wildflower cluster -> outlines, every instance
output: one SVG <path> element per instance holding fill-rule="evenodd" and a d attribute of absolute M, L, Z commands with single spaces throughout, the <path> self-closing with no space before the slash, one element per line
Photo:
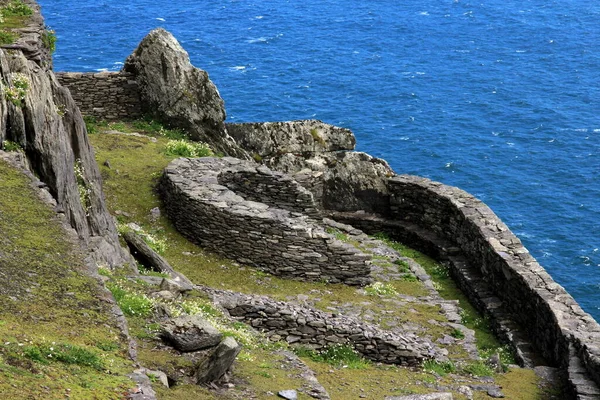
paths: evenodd
<path fill-rule="evenodd" d="M 30 85 L 30 80 L 25 74 L 21 73 L 13 73 L 11 79 L 11 83 L 3 88 L 5 97 L 16 106 L 20 107 L 27 93 L 27 91 Z"/>
<path fill-rule="evenodd" d="M 112 282 L 106 285 L 111 292 L 115 300 L 125 315 L 133 317 L 135 316 L 142 317 L 149 317 L 154 309 L 154 300 L 150 298 L 145 294 L 129 290 L 123 287 L 123 285 L 118 282 Z"/>
<path fill-rule="evenodd" d="M 393 285 L 389 283 L 375 282 L 365 288 L 367 295 L 376 295 L 387 296 L 396 295 L 397 292 Z"/>
<path fill-rule="evenodd" d="M 215 156 L 208 144 L 201 142 L 192 142 L 182 139 L 180 140 L 171 140 L 167 143 L 165 151 L 167 155 L 175 156 L 188 157 L 193 158 Z"/>
<path fill-rule="evenodd" d="M 92 191 L 91 186 L 87 181 L 85 177 L 85 169 L 82 163 L 82 159 L 76 159 L 74 167 L 74 171 L 78 188 L 81 204 L 85 211 L 87 216 L 89 216 L 89 211 L 91 207 L 91 195 Z"/>

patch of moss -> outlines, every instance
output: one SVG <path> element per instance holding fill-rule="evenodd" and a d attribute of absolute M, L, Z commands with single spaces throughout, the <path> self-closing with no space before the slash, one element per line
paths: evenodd
<path fill-rule="evenodd" d="M 0 265 L 0 274 L 11 281 L 0 288 L 0 392 L 7 398 L 63 398 L 68 393 L 74 398 L 88 399 L 96 396 L 107 399 L 120 399 L 126 391 L 134 385 L 126 376 L 134 367 L 126 354 L 126 344 L 122 342 L 107 303 L 101 300 L 104 296 L 98 283 L 85 274 L 83 260 L 75 245 L 70 243 L 60 223 L 52 210 L 38 199 L 27 178 L 0 159 L 0 222 L 2 261 Z M 101 349 L 96 344 L 113 342 L 113 347 Z"/>

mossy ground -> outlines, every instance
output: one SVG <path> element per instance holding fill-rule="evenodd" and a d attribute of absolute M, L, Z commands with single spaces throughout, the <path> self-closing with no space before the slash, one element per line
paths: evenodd
<path fill-rule="evenodd" d="M 69 240 L 52 210 L 38 199 L 27 178 L 0 159 L 0 265 L 0 277 L 5 284 L 0 287 L 0 392 L 6 399 L 63 399 L 68 396 L 79 399 L 122 399 L 124 393 L 135 385 L 125 375 L 132 371 L 132 364 L 126 354 L 126 345 L 120 339 L 119 330 L 114 324 L 99 283 L 85 274 L 81 255 Z M 80 354 L 56 362 L 52 357 L 60 359 L 64 354 L 58 354 L 67 345 Z"/>
<path fill-rule="evenodd" d="M 29 21 L 31 17 L 28 15 L 18 15 L 4 11 L 2 21 L 0 21 L 0 45 L 9 44 L 14 42 L 19 36 L 15 29 L 25 27 Z M 0 0 L 0 10 L 5 9 L 13 0 Z"/>
<path fill-rule="evenodd" d="M 349 303 L 360 304 L 371 311 L 382 326 L 386 326 L 386 316 L 392 315 L 422 325 L 433 338 L 451 333 L 448 327 L 430 324 L 431 320 L 444 320 L 438 307 L 416 302 L 397 308 L 388 296 L 374 297 L 349 286 L 283 280 L 212 254 L 190 242 L 176 231 L 163 214 L 157 220 L 151 216 L 150 209 L 162 206 L 153 188 L 163 169 L 173 158 L 165 154 L 166 138 L 149 132 L 157 140 L 141 137 L 100 133 L 116 126 L 95 126 L 99 133 L 90 136 L 102 174 L 108 207 L 121 223 L 134 222 L 169 243 L 164 256 L 173 267 L 198 284 L 242 292 L 268 295 L 281 300 L 297 299 L 298 295 L 307 295 L 314 306 L 325 310 Z M 457 379 L 466 384 L 473 380 L 465 373 L 459 376 L 439 376 L 425 371 L 370 364 L 363 369 L 352 369 L 336 367 L 304 357 L 305 362 L 315 371 L 320 382 L 327 388 L 333 399 L 352 399 L 362 395 L 369 399 L 380 399 L 387 395 L 429 392 L 434 384 L 449 385 L 456 384 Z M 244 349 L 235 371 L 236 390 L 218 394 L 218 398 L 244 398 L 242 393 L 247 393 L 249 398 L 274 398 L 271 394 L 294 385 L 293 379 L 269 367 L 278 365 L 277 356 L 267 347 Z M 467 310 L 467 325 L 475 330 L 483 348 L 497 348 L 499 345 L 477 317 L 464 298 L 444 277 L 436 277 L 435 270 L 440 268 L 434 261 L 404 247 L 401 252 L 422 264 L 439 284 L 442 295 L 460 300 L 462 307 Z M 543 398 L 537 386 L 537 378 L 530 371 L 518 369 L 497 377 L 498 382 L 505 382 L 503 391 L 507 398 L 528 400 Z M 129 321 L 141 344 L 140 359 L 154 367 L 176 363 L 172 356 L 163 352 L 160 356 L 155 350 L 156 338 L 144 326 L 144 321 Z M 167 399 L 209 398 L 214 395 L 192 385 L 181 385 L 171 389 L 159 389 L 160 397 Z M 400 295 L 421 296 L 424 292 L 420 282 L 405 280 L 392 283 Z M 449 346 L 450 359 L 460 360 L 466 358 L 461 346 Z M 118 128 L 124 131 L 140 131 L 128 123 L 119 123 Z M 475 392 L 475 398 L 484 398 L 488 395 Z M 470 315 L 474 322 L 468 322 Z"/>

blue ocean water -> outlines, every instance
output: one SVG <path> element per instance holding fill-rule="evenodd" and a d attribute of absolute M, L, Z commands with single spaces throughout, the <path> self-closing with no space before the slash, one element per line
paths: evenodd
<path fill-rule="evenodd" d="M 503 219 L 550 274 L 572 294 L 585 310 L 600 321 L 600 23 L 600 3 L 590 0 L 551 1 L 545 0 L 488 0 L 482 3 L 466 0 L 363 1 L 355 0 L 338 1 L 240 0 L 200 1 L 40 0 L 47 24 L 57 31 L 58 41 L 54 60 L 56 71 L 117 70 L 149 30 L 162 26 L 174 34 L 190 54 L 193 64 L 208 71 L 225 101 L 229 120 L 237 122 L 315 118 L 352 129 L 359 140 L 357 149 L 388 160 L 396 172 L 420 175 L 463 188 L 483 200 Z"/>

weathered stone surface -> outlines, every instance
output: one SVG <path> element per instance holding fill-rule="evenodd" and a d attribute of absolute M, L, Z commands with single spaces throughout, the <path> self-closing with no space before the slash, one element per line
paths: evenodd
<path fill-rule="evenodd" d="M 50 192 L 57 202 L 57 209 L 65 213 L 71 225 L 91 251 L 88 261 L 93 264 L 115 266 L 130 261 L 130 257 L 120 246 L 114 223 L 105 206 L 103 197 L 100 174 L 95 160 L 93 151 L 88 141 L 82 117 L 67 89 L 59 85 L 52 72 L 40 66 L 36 61 L 28 60 L 21 51 L 6 52 L 0 49 L 0 75 L 4 83 L 10 84 L 17 73 L 23 74 L 30 82 L 22 107 L 16 106 L 11 102 L 2 102 L 0 141 L 9 140 L 19 143 L 24 151 L 32 171 L 47 185 Z M 80 187 L 85 194 L 80 196 Z"/>
<path fill-rule="evenodd" d="M 446 392 L 441 393 L 419 394 L 414 395 L 400 396 L 391 396 L 385 397 L 385 400 L 453 400 L 452 393 Z"/>
<path fill-rule="evenodd" d="M 158 370 L 146 370 L 146 375 L 155 377 L 162 385 L 168 388 L 169 387 L 169 383 L 167 375 L 163 372 Z"/>
<path fill-rule="evenodd" d="M 297 400 L 298 396 L 298 395 L 297 391 L 292 389 L 293 390 L 283 390 L 278 392 L 278 396 L 284 399 L 289 400 Z"/>
<path fill-rule="evenodd" d="M 207 142 L 216 150 L 232 156 L 247 158 L 246 154 L 227 133 L 224 123 L 226 115 L 222 98 L 206 72 L 193 66 L 190 62 L 189 55 L 172 35 L 164 29 L 160 28 L 152 31 L 143 39 L 136 49 L 126 60 L 123 70 L 133 74 L 139 86 L 143 111 L 156 116 L 162 121 L 172 126 L 184 129 L 196 140 Z"/>
<path fill-rule="evenodd" d="M 300 154 L 346 150 L 353 150 L 355 145 L 355 137 L 350 130 L 338 127 L 315 120 L 301 120 L 299 121 L 248 123 L 227 124 L 228 132 L 238 143 L 242 147 L 256 158 L 264 158 L 286 153 Z"/>
<path fill-rule="evenodd" d="M 371 281 L 370 272 L 371 256 L 338 239 L 306 215 L 318 216 L 312 195 L 288 176 L 251 162 L 230 158 L 207 158 L 194 159 L 176 159 L 166 168 L 160 184 L 160 189 L 166 212 L 178 230 L 191 240 L 215 252 L 280 276 L 311 281 L 324 280 L 334 283 L 342 282 L 353 285 L 365 285 Z"/>
<path fill-rule="evenodd" d="M 213 353 L 198 366 L 196 373 L 196 380 L 198 384 L 202 384 L 219 381 L 227 372 L 231 367 L 237 356 L 243 347 L 235 341 L 232 337 L 226 337 L 217 347 Z"/>
<path fill-rule="evenodd" d="M 200 350 L 218 345 L 223 335 L 207 321 L 196 314 L 191 316 L 181 316 L 173 319 L 163 325 L 160 336 L 166 341 L 170 343 L 177 349 L 183 352 L 188 352 Z"/>
<path fill-rule="evenodd" d="M 282 337 L 289 343 L 301 344 L 318 350 L 326 348 L 333 344 L 348 344 L 354 347 L 356 351 L 368 359 L 378 362 L 408 366 L 416 366 L 426 359 L 446 360 L 442 350 L 429 341 L 414 334 L 386 331 L 363 322 L 357 318 L 327 313 L 308 306 L 275 301 L 265 296 L 249 295 L 220 290 L 204 288 L 215 301 L 228 311 L 231 316 L 244 320 L 255 328 L 264 330 L 269 337 Z"/>
<path fill-rule="evenodd" d="M 43 38 L 46 32 L 46 26 L 40 11 L 40 6 L 35 0 L 23 0 L 33 11 L 33 14 L 25 21 L 26 25 L 22 27 L 11 29 L 18 34 L 18 39 L 13 43 L 0 46 L 6 49 L 19 51 L 29 60 L 48 70 L 52 69 L 52 57 L 50 49 L 45 46 Z"/>
<path fill-rule="evenodd" d="M 70 72 L 56 73 L 57 80 L 64 86 L 68 88 L 83 115 L 90 116 L 105 120 L 113 120 L 134 119 L 142 117 L 142 109 L 139 86 L 133 74 L 121 71 L 119 72 L 94 72 L 86 73 Z"/>
<path fill-rule="evenodd" d="M 353 211 L 362 210 L 383 215 L 389 214 L 389 193 L 387 185 L 387 179 L 395 174 L 385 161 L 360 152 L 334 152 L 314 154 L 309 157 L 301 155 L 288 153 L 264 159 L 263 162 L 272 169 L 290 174 L 301 184 L 312 192 L 317 202 L 326 210 L 347 211 Z"/>
<path fill-rule="evenodd" d="M 192 283 L 183 275 L 174 270 L 167 261 L 152 249 L 135 231 L 140 229 L 134 224 L 129 224 L 133 226 L 134 231 L 124 232 L 123 237 L 129 248 L 133 257 L 143 265 L 155 271 L 169 274 L 171 281 L 166 283 L 161 282 L 161 289 L 166 290 L 171 290 L 173 285 L 178 285 L 174 292 L 184 292 L 192 289 Z"/>

